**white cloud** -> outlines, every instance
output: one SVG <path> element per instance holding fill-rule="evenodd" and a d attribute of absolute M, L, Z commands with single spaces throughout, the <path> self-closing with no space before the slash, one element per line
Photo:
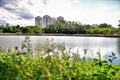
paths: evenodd
<path fill-rule="evenodd" d="M 44 12 L 45 13 L 49 14 L 56 17 L 57 16 L 61 15 L 65 17 L 66 20 L 79 21 L 83 23 L 84 25 L 84 23 L 88 24 L 86 23 L 91 24 L 95 24 L 106 23 L 111 24 L 116 27 L 118 25 L 118 21 L 120 18 L 120 11 L 116 11 L 116 6 L 112 6 L 101 3 L 102 4 L 95 4 L 87 2 L 86 3 L 88 5 L 85 5 L 85 3 L 83 0 L 81 0 L 81 2 L 78 0 L 74 0 L 70 2 L 70 0 L 49 0 L 49 1 Z"/>
<path fill-rule="evenodd" d="M 118 4 L 113 4 L 111 0 L 110 4 L 106 2 L 110 2 L 108 1 L 105 2 L 104 0 L 100 1 L 101 0 L 93 0 L 93 2 L 91 2 L 88 0 L 20 0 L 18 4 L 19 8 L 22 9 L 26 10 L 35 17 L 36 16 L 42 16 L 46 14 L 47 14 L 54 17 L 61 16 L 62 16 L 66 19 L 64 20 L 79 21 L 84 24 L 84 23 L 89 24 L 95 24 L 106 23 L 111 24 L 116 27 L 118 25 L 118 21 L 120 18 L 120 11 L 118 9 Z M 20 19 L 20 16 L 18 16 L 15 14 L 10 13 L 4 10 L 5 11 L 1 11 L 4 9 L 0 9 L 2 15 L 2 17 L 0 16 L 0 19 L 4 19 L 2 18 L 4 16 L 7 21 L 14 23 L 14 19 Z M 34 19 L 28 20 L 26 20 L 22 18 L 22 19 L 17 21 L 19 25 L 20 24 L 24 23 L 27 24 L 33 24 L 34 26 Z M 25 17 L 25 14 L 22 16 Z M 13 7 L 12 5 L 11 7 Z"/>
<path fill-rule="evenodd" d="M 72 4 L 72 2 L 69 2 L 69 0 L 62 0 L 58 1 L 56 0 L 54 3 L 54 0 L 51 0 L 51 3 L 53 4 L 49 4 L 47 11 L 49 10 L 50 10 L 50 14 L 56 13 L 53 15 L 57 14 L 55 15 L 62 15 L 66 18 L 65 19 L 69 20 L 78 21 L 82 22 L 84 25 L 84 23 L 88 24 L 86 23 L 91 24 L 95 24 L 106 23 L 111 24 L 116 27 L 118 25 L 118 21 L 120 18 L 120 11 L 116 11 L 116 4 L 115 6 L 107 5 L 104 3 L 98 3 L 100 4 L 96 3 L 95 5 L 92 3 L 88 3 L 87 1 L 86 5 L 84 1 L 83 3 L 82 0 L 81 0 L 81 4 L 79 0 L 74 0 Z M 57 7 L 54 7 L 55 6 Z"/>
<path fill-rule="evenodd" d="M 44 8 L 44 4 L 43 4 L 42 0 L 23 0 L 25 1 L 20 1 L 19 5 L 20 4 L 23 8 L 24 7 L 31 13 L 35 16 L 40 15 Z M 29 4 L 30 3 L 32 4 Z"/>

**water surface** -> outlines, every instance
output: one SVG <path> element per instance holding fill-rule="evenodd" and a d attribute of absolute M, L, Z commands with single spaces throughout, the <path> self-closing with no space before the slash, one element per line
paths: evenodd
<path fill-rule="evenodd" d="M 72 49 L 71 52 L 76 52 L 78 51 L 81 56 L 82 57 L 84 53 L 84 49 L 87 49 L 87 56 L 91 57 L 95 57 L 96 56 L 96 52 L 100 51 L 102 54 L 103 55 L 108 54 L 112 52 L 116 53 L 118 56 L 119 58 L 120 54 L 119 56 L 120 52 L 120 38 L 103 37 L 82 37 L 66 36 L 29 36 L 32 44 L 33 49 L 38 48 L 39 45 L 43 45 L 46 44 L 46 40 L 48 39 L 49 40 L 53 39 L 53 41 L 57 44 L 63 44 L 63 43 L 65 44 L 67 48 L 71 48 Z M 16 46 L 20 48 L 18 49 L 21 49 L 22 44 L 21 44 L 24 40 L 26 36 L 0 36 L 0 46 L 1 46 L 6 50 L 11 47 L 11 48 L 15 48 Z"/>

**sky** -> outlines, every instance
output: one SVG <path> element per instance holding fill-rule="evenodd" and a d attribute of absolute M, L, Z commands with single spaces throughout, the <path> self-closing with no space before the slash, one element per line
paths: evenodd
<path fill-rule="evenodd" d="M 33 25 L 35 24 L 35 20 L 34 20 L 36 16 L 41 16 L 46 15 L 46 14 L 56 18 L 59 16 L 63 16 L 65 20 L 70 21 L 77 21 L 82 23 L 83 24 L 90 24 L 90 25 L 94 24 L 98 24 L 105 23 L 110 24 L 114 27 L 117 27 L 118 23 L 118 20 L 120 20 L 120 0 L 0 0 L 0 24 L 3 24 L 8 23 L 12 25 L 22 25 L 20 26 L 29 25 Z"/>

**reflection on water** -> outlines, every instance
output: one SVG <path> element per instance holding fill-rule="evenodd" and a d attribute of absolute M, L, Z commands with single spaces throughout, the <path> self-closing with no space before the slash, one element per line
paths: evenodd
<path fill-rule="evenodd" d="M 120 38 L 116 38 L 100 37 L 78 37 L 62 36 L 30 36 L 31 41 L 33 49 L 38 48 L 39 45 L 43 45 L 45 44 L 47 39 L 49 40 L 53 39 L 53 41 L 57 44 L 61 44 L 65 43 L 65 44 L 68 48 L 72 48 L 72 50 L 70 50 L 75 52 L 78 51 L 82 58 L 84 51 L 84 49 L 87 49 L 87 53 L 86 56 L 93 57 L 97 56 L 96 55 L 96 53 L 99 49 L 102 54 L 103 55 L 108 54 L 112 52 L 113 52 L 120 56 L 119 54 L 120 52 Z M 22 44 L 21 46 L 22 41 L 24 41 L 25 37 L 26 36 L 0 36 L 0 44 L 3 48 L 7 50 L 9 47 L 14 48 L 17 46 L 20 51 L 21 49 Z"/>

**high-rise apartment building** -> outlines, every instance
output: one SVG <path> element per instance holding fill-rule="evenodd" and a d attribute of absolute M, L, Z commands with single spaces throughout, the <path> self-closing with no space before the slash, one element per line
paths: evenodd
<path fill-rule="evenodd" d="M 42 27 L 42 17 L 38 16 L 36 17 L 35 18 L 35 25 L 41 27 Z"/>
<path fill-rule="evenodd" d="M 48 25 L 53 23 L 56 22 L 56 18 L 52 17 L 52 18 L 48 15 L 44 15 L 43 18 L 39 16 L 35 17 L 35 25 L 40 27 L 44 28 Z M 61 16 L 57 17 L 57 20 L 63 20 L 65 19 Z"/>
<path fill-rule="evenodd" d="M 56 20 L 53 16 L 51 19 L 52 22 L 50 23 L 55 23 L 56 21 Z"/>
<path fill-rule="evenodd" d="M 52 21 L 52 20 L 50 16 L 48 15 L 44 15 L 43 18 L 43 25 L 41 26 L 45 27 L 53 22 Z"/>

